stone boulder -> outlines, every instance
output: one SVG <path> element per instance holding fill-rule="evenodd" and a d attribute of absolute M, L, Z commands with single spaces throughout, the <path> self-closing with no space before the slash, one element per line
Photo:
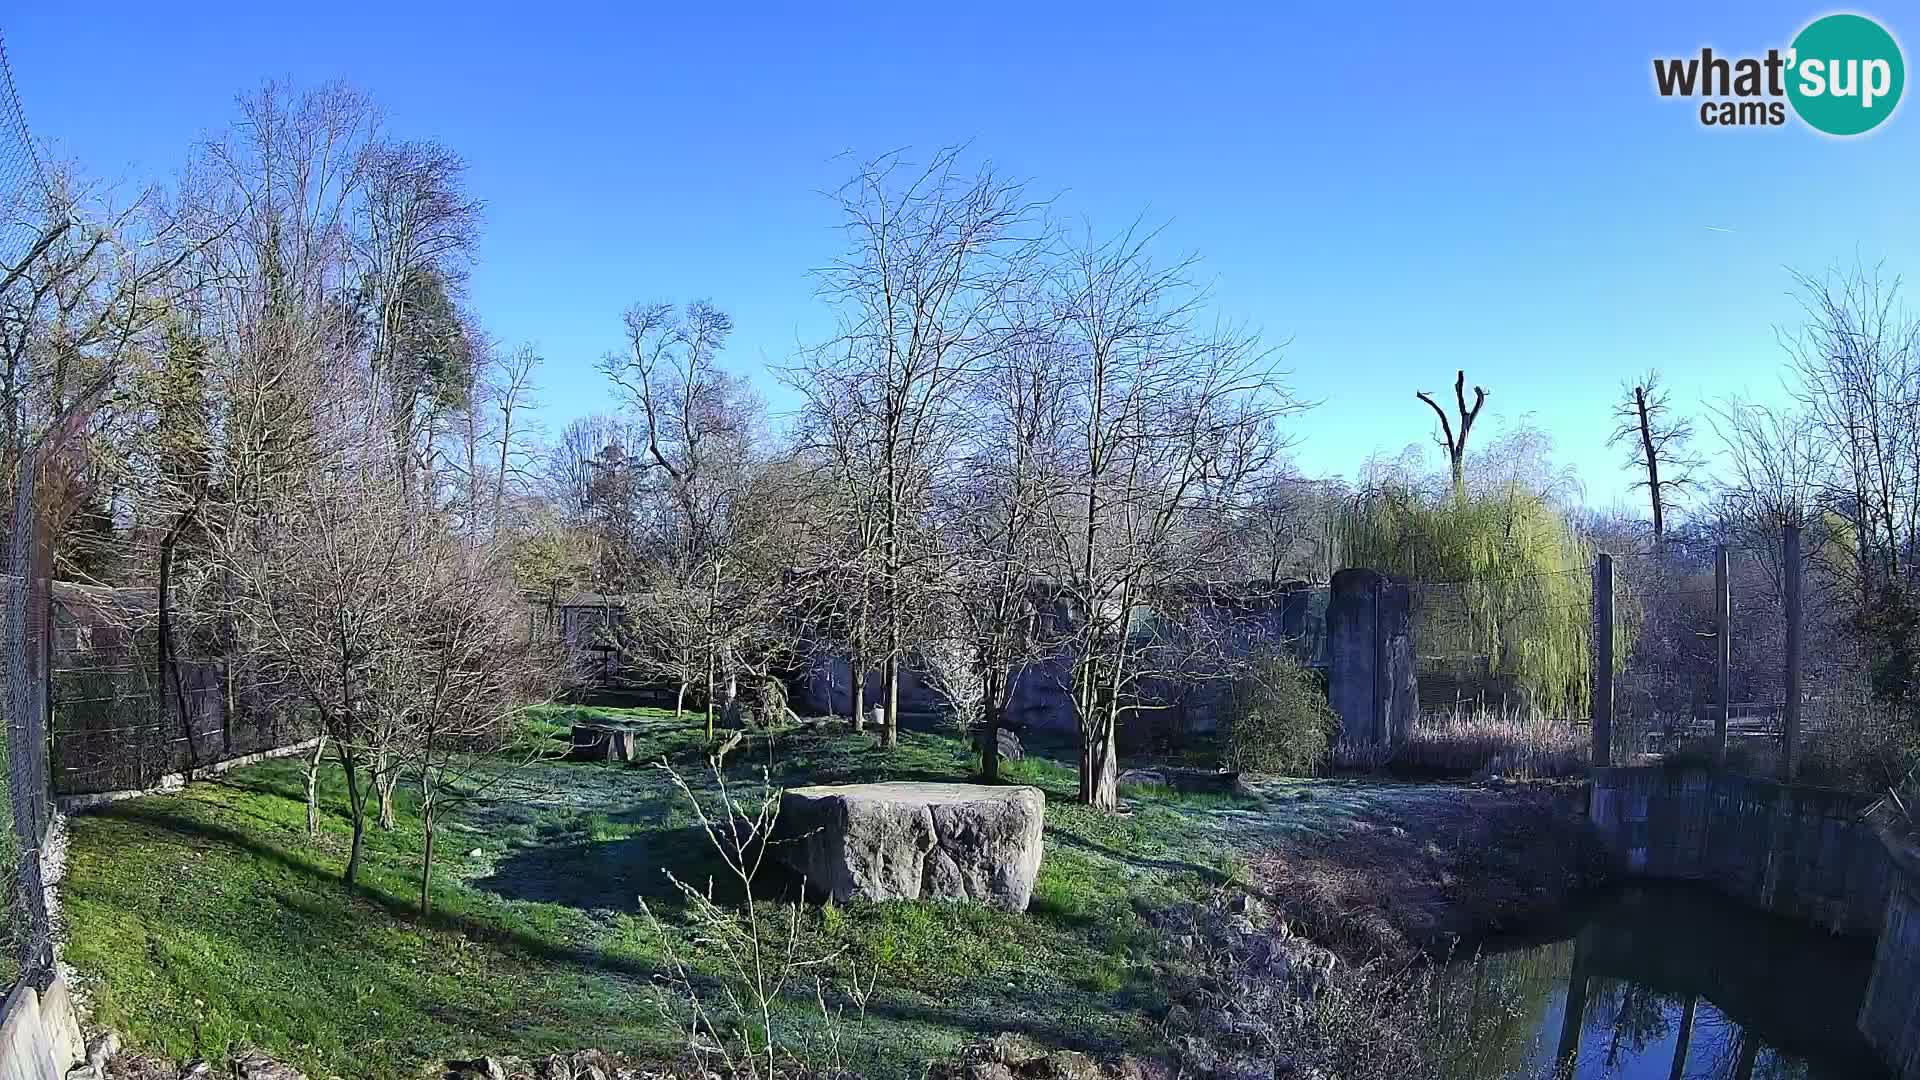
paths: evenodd
<path fill-rule="evenodd" d="M 1024 750 L 1017 734 L 1003 727 L 996 730 L 996 741 L 998 754 L 1001 760 L 1015 762 L 1023 760 L 1024 756 Z"/>
<path fill-rule="evenodd" d="M 1173 767 L 1127 769 L 1117 777 L 1117 783 L 1162 786 L 1183 793 L 1246 795 L 1239 770 L 1219 770 Z"/>
<path fill-rule="evenodd" d="M 1045 800 L 1039 788 L 940 783 L 894 782 L 799 788 L 783 792 L 773 852 L 784 864 L 804 875 L 815 889 L 837 901 L 909 899 L 969 901 L 1017 911 L 1026 910 L 1041 861 Z"/>
<path fill-rule="evenodd" d="M 636 735 L 632 728 L 608 724 L 580 723 L 573 725 L 569 757 L 576 760 L 633 762 L 639 759 Z"/>

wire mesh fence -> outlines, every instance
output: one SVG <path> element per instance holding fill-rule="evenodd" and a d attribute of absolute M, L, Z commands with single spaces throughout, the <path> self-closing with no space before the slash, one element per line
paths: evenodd
<path fill-rule="evenodd" d="M 8 899 L 0 927 L 8 943 L 5 975 L 42 985 L 52 974 L 51 938 L 40 857 L 51 819 L 46 761 L 47 653 L 47 592 L 51 552 L 36 509 L 41 454 L 31 452 L 5 456 L 8 467 L 0 470 L 0 517 L 0 583 L 5 609 L 0 615 L 5 681 L 0 703 L 5 708 L 4 747 L 6 791 L 0 801 L 7 819 L 0 836 L 0 882 Z M 44 245 L 51 193 L 14 89 L 11 66 L 0 41 L 0 299 L 23 285 L 30 264 Z M 36 449 L 51 451 L 57 434 Z"/>
<path fill-rule="evenodd" d="M 179 659 L 177 677 L 160 678 L 149 647 L 100 657 L 86 652 L 64 654 L 51 672 L 50 747 L 49 777 L 53 795 L 60 797 L 151 789 L 168 778 L 191 776 L 196 770 L 300 744 L 314 736 L 313 725 L 282 707 L 278 696 L 266 694 L 244 667 L 219 658 Z"/>
<path fill-rule="evenodd" d="M 6 974 L 42 985 L 52 972 L 51 933 L 42 874 L 41 850 L 51 820 L 46 753 L 48 548 L 35 511 L 36 468 L 33 459 L 24 459 L 14 483 L 7 541 L 0 567 L 6 585 L 4 618 L 6 807 L 10 827 L 5 830 L 4 871 L 7 903 L 3 929 L 10 944 L 11 969 Z"/>
<path fill-rule="evenodd" d="M 1853 621 L 1855 609 L 1809 564 L 1803 562 L 1798 711 L 1790 707 L 1785 560 L 1780 544 L 1727 548 L 1724 617 L 1717 549 L 1692 550 L 1679 546 L 1606 556 L 1612 578 L 1611 651 L 1601 629 L 1593 565 L 1537 575 L 1409 585 L 1419 718 L 1412 736 L 1414 764 L 1457 770 L 1466 765 L 1493 772 L 1528 755 L 1563 763 L 1571 754 L 1591 762 L 1596 675 L 1603 666 L 1612 672 L 1606 760 L 1616 764 L 1658 756 L 1719 755 L 1717 733 L 1724 701 L 1728 762 L 1753 775 L 1781 775 L 1789 765 L 1803 782 L 1858 785 L 1866 782 L 1861 763 L 1878 728 L 1897 723 L 1871 690 L 1871 654 Z"/>

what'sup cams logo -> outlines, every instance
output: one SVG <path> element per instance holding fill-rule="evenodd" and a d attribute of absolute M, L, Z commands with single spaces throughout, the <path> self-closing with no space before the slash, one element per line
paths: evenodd
<path fill-rule="evenodd" d="M 1817 18 L 1800 31 L 1787 49 L 1769 49 L 1764 57 L 1728 58 L 1703 47 L 1698 56 L 1653 60 L 1654 85 L 1662 97 L 1700 98 L 1699 123 L 1711 127 L 1781 126 L 1787 122 L 1788 109 L 1816 131 L 1835 136 L 1859 135 L 1875 129 L 1893 114 L 1904 88 L 1904 58 L 1893 35 L 1873 19 L 1845 12 Z"/>

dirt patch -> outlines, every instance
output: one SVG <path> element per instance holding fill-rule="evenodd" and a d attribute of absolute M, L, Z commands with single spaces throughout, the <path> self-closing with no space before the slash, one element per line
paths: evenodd
<path fill-rule="evenodd" d="M 1606 866 L 1583 813 L 1582 787 L 1566 784 L 1524 784 L 1496 787 L 1409 788 L 1406 797 L 1374 799 L 1336 830 L 1292 833 L 1276 837 L 1250 858 L 1250 871 L 1259 887 L 1299 929 L 1356 962 L 1376 957 L 1403 957 L 1418 951 L 1445 953 L 1461 940 L 1521 929 L 1565 908 L 1575 894 L 1600 884 Z"/>

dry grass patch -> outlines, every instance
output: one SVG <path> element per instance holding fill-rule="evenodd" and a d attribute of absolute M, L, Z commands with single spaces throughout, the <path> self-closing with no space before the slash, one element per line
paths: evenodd
<path fill-rule="evenodd" d="M 1575 893 L 1600 883 L 1605 867 L 1583 817 L 1574 812 L 1583 789 L 1569 785 L 1530 784 L 1507 789 L 1411 787 L 1401 799 L 1381 803 L 1336 832 L 1304 832 L 1284 837 L 1250 862 L 1254 881 L 1302 931 L 1354 961 L 1445 951 L 1459 940 L 1517 928 L 1562 908 Z"/>

